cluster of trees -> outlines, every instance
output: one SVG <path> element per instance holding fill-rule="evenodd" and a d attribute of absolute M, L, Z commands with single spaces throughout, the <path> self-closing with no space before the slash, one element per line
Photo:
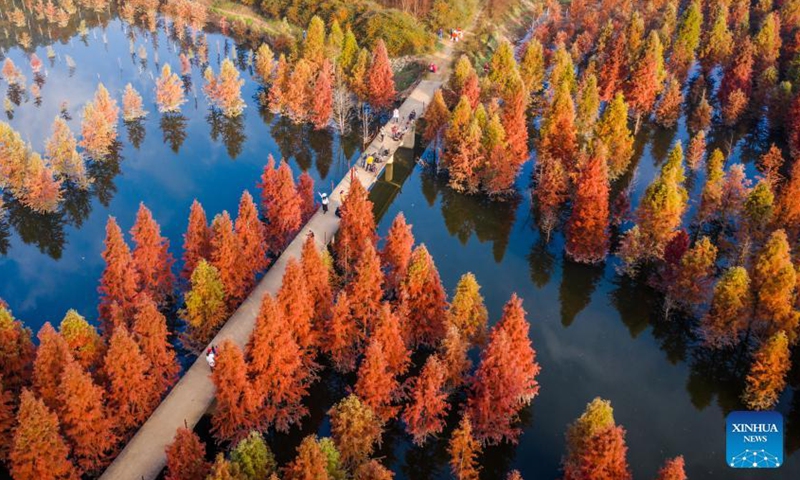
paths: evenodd
<path fill-rule="evenodd" d="M 613 0 L 599 4 L 572 1 L 568 17 L 558 2 L 549 2 L 521 56 L 519 71 L 541 111 L 534 178 L 538 220 L 547 234 L 563 222 L 567 256 L 577 262 L 602 263 L 614 244 L 623 273 L 644 278 L 663 292 L 666 316 L 676 311 L 690 322 L 693 318 L 707 348 L 753 352 L 742 399 L 751 408 L 771 408 L 785 385 L 790 350 L 800 334 L 800 287 L 796 252 L 800 235 L 800 164 L 796 161 L 800 96 L 796 94 L 799 18 L 795 13 L 796 1 L 779 5 L 738 2 L 715 4 L 669 1 L 635 4 Z M 676 141 L 631 215 L 627 213 L 633 153 L 632 133 L 651 120 L 661 128 L 672 129 L 686 112 L 691 140 L 684 145 Z M 709 147 L 707 140 L 714 124 L 727 128 L 746 122 L 766 121 L 775 133 L 786 135 L 786 153 L 773 144 L 756 161 L 757 177 L 748 179 L 743 164 L 728 160 L 722 149 Z M 693 212 L 689 193 L 700 169 L 705 167 L 705 181 Z M 615 239 L 611 234 L 629 218 L 634 223 Z M 494 86 L 503 85 L 503 77 L 495 76 Z M 492 67 L 487 76 L 500 74 Z"/>
<path fill-rule="evenodd" d="M 343 32 L 337 20 L 332 20 L 328 33 L 323 21 L 315 16 L 311 20 L 296 58 L 289 58 L 282 53 L 276 63 L 272 52 L 265 43 L 256 52 L 255 72 L 268 87 L 265 101 L 271 111 L 288 115 L 295 123 L 309 122 L 319 129 L 324 129 L 334 120 L 340 131 L 346 131 L 355 103 L 352 98 L 353 93 L 360 102 L 369 102 L 372 107 L 378 110 L 384 110 L 393 104 L 396 95 L 392 69 L 385 44 L 379 40 L 371 53 L 363 48 L 359 49 L 356 37 L 349 27 Z"/>
<path fill-rule="evenodd" d="M 273 0 L 261 2 L 254 2 L 250 0 L 239 0 L 246 5 L 256 4 L 267 17 L 275 19 L 284 18 L 295 25 L 309 25 L 312 18 L 316 16 L 331 23 L 336 22 L 351 29 L 364 44 L 374 48 L 379 41 L 383 41 L 390 55 L 395 56 L 427 53 L 434 45 L 434 37 L 416 17 L 399 10 L 383 8 L 377 3 L 368 0 L 311 2 L 296 0 Z M 449 0 L 441 3 L 458 4 L 463 2 Z"/>
<path fill-rule="evenodd" d="M 14 318 L 4 304 L 0 306 L 0 330 L 3 340 L 0 344 L 0 356 L 4 365 L 0 385 L 0 428 L 2 432 L 0 455 L 15 479 L 72 478 L 99 473 L 123 445 L 136 427 L 148 417 L 166 391 L 177 379 L 179 366 L 168 338 L 167 322 L 156 301 L 143 291 L 138 297 L 125 324 L 102 336 L 77 312 L 69 310 L 57 330 L 47 322 L 38 333 L 38 347 L 34 347 L 30 331 Z M 145 246 L 137 244 L 137 251 L 144 254 Z M 143 230 L 148 226 L 136 224 Z"/>
<path fill-rule="evenodd" d="M 527 115 L 530 97 L 528 83 L 522 73 L 528 74 L 517 65 L 510 43 L 504 42 L 493 55 L 489 64 L 489 74 L 481 79 L 469 59 L 465 55 L 460 58 L 449 81 L 445 94 L 437 92 L 426 113 L 426 129 L 423 136 L 438 147 L 443 139 L 444 149 L 437 164 L 438 170 L 447 172 L 450 188 L 467 193 L 481 192 L 498 197 L 512 192 L 520 167 L 529 159 Z M 448 103 L 456 106 L 449 112 Z"/>
<path fill-rule="evenodd" d="M 506 442 L 516 443 L 520 434 L 518 414 L 539 393 L 536 378 L 540 370 L 529 337 L 529 327 L 521 300 L 515 294 L 505 306 L 500 321 L 489 330 L 487 311 L 474 275 L 463 275 L 449 303 L 434 262 L 424 245 L 414 246 L 413 232 L 401 214 L 396 217 L 380 251 L 370 202 L 361 184 L 355 181 L 342 207 L 342 225 L 331 254 L 320 251 L 314 236 L 306 238 L 300 259 L 290 259 L 277 297 L 264 296 L 253 334 L 243 351 L 230 341 L 220 344 L 212 379 L 216 387 L 216 409 L 212 418 L 212 430 L 217 440 L 235 445 L 228 458 L 220 456 L 212 466 L 204 461 L 203 448 L 191 432 L 180 430 L 168 452 L 168 478 L 215 478 L 223 470 L 235 476 L 252 467 L 268 476 L 279 471 L 260 435 L 272 431 L 285 432 L 301 423 L 308 413 L 303 401 L 324 367 L 343 373 L 356 372 L 352 393 L 330 409 L 331 438 L 305 437 L 295 459 L 279 470 L 282 478 L 341 478 L 347 471 L 359 478 L 392 478 L 393 474 L 372 457 L 388 422 L 402 422 L 415 444 L 422 445 L 445 430 L 448 412 L 458 407 L 462 418 L 450 441 L 451 465 L 456 478 L 476 478 L 479 468 L 476 459 L 482 446 Z M 480 362 L 474 372 L 468 352 L 481 347 Z M 257 451 L 261 467 L 242 459 Z M 203 472 L 190 477 L 187 472 Z"/>
<path fill-rule="evenodd" d="M 75 311 L 69 311 L 57 331 L 47 322 L 38 333 L 38 347 L 34 346 L 31 332 L 12 316 L 7 304 L 0 302 L 0 362 L 3 366 L 0 383 L 0 456 L 17 479 L 70 478 L 97 473 L 109 462 L 139 424 L 145 421 L 177 378 L 180 369 L 169 337 L 165 313 L 173 311 L 179 285 L 169 244 L 148 208 L 141 204 L 130 232 L 133 248 L 129 246 L 115 218 L 109 217 L 102 255 L 106 265 L 98 286 L 100 333 Z M 277 254 L 315 210 L 313 180 L 304 173 L 296 184 L 285 161 L 276 168 L 271 156 L 260 181 L 263 217 L 249 192 L 243 193 L 235 223 L 227 212 L 220 213 L 209 226 L 201 204 L 193 203 L 184 239 L 181 278 L 187 282 L 181 315 L 188 325 L 187 345 L 205 345 L 254 284 L 257 275 L 270 264 L 270 254 Z M 304 271 L 296 272 L 296 281 L 301 282 Z"/>
<path fill-rule="evenodd" d="M 587 480 L 599 478 L 621 480 L 630 480 L 632 476 L 627 461 L 627 446 L 625 440 L 625 428 L 616 424 L 610 402 L 596 397 L 586 407 L 584 413 L 568 426 L 566 434 L 566 451 L 562 459 L 563 480 Z M 682 455 L 667 460 L 657 474 L 656 480 L 686 480 L 685 463 Z"/>

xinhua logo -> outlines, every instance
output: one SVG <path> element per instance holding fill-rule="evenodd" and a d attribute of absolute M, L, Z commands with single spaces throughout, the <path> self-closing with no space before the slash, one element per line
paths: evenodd
<path fill-rule="evenodd" d="M 783 463 L 783 418 L 780 413 L 769 411 L 760 412 L 750 411 L 738 411 L 728 414 L 726 425 L 726 463 L 733 468 L 779 468 Z"/>

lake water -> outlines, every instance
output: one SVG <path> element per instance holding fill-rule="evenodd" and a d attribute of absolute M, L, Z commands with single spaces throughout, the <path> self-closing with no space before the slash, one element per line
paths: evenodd
<path fill-rule="evenodd" d="M 564 260 L 562 234 L 556 232 L 548 243 L 536 227 L 527 190 L 532 164 L 527 164 L 518 182 L 520 194 L 516 200 L 498 204 L 456 194 L 413 162 L 413 153 L 404 151 L 390 175 L 373 189 L 381 236 L 401 210 L 414 228 L 415 238 L 430 249 L 449 293 L 463 272 L 472 271 L 478 277 L 493 323 L 513 291 L 522 297 L 532 326 L 531 335 L 541 368 L 539 395 L 523 415 L 525 430 L 519 445 L 490 448 L 483 457 L 484 478 L 501 479 L 510 468 L 518 468 L 526 479 L 557 479 L 566 427 L 596 395 L 611 400 L 617 422 L 627 429 L 628 458 L 636 479 L 653 478 L 665 458 L 684 454 L 690 479 L 800 479 L 800 395 L 795 394 L 800 375 L 796 367 L 778 408 L 787 419 L 787 465 L 777 471 L 743 471 L 726 468 L 724 456 L 724 422 L 727 412 L 739 409 L 737 380 L 718 366 L 719 362 L 693 348 L 694 336 L 685 323 L 661 321 L 659 300 L 648 287 L 616 275 L 613 260 L 602 267 L 585 267 Z M 154 78 L 165 61 L 178 70 L 178 49 L 161 24 L 154 35 L 105 16 L 88 13 L 85 40 L 75 33 L 77 22 L 54 34 L 55 63 L 46 58 L 47 35 L 32 29 L 36 54 L 44 61 L 46 73 L 41 107 L 23 98 L 9 123 L 40 152 L 62 101 L 68 100 L 72 130 L 78 132 L 80 112 L 101 80 L 118 100 L 126 83 L 131 82 L 144 97 L 149 114 L 144 123 L 144 136 L 138 148 L 132 146 L 126 127 L 120 124 L 120 158 L 92 167 L 97 178 L 90 195 L 73 195 L 60 215 L 33 215 L 6 198 L 9 214 L 0 231 L 0 295 L 34 331 L 45 321 L 58 322 L 69 307 L 96 318 L 97 283 L 104 264 L 100 256 L 107 216 L 116 215 L 124 231 L 130 230 L 139 201 L 149 206 L 177 255 L 192 199 L 200 199 L 210 216 L 224 209 L 235 212 L 242 189 L 253 192 L 268 154 L 289 158 L 296 173 L 306 169 L 326 189 L 339 180 L 358 153 L 359 140 L 293 126 L 284 119 L 259 112 L 253 100 L 259 87 L 244 67 L 246 110 L 242 118 L 232 123 L 211 117 L 200 89 L 203 81 L 198 66 L 193 66 L 189 101 L 183 108 L 183 121 L 163 121 L 154 104 Z M 423 448 L 414 448 L 395 427 L 388 430 L 380 453 L 402 479 L 448 478 L 446 435 Z M 684 123 L 672 131 L 642 129 L 637 139 L 637 162 L 632 201 L 635 206 L 675 140 L 688 140 Z M 300 431 L 271 439 L 279 458 L 287 459 L 303 434 L 329 431 L 324 412 L 345 393 L 345 382 L 337 376 L 327 376 L 312 389 L 311 414 Z M 712 143 L 737 145 L 732 155 L 750 163 L 765 141 L 754 134 L 737 143 L 740 134 L 725 131 L 712 135 Z M 234 43 L 221 34 L 208 34 L 209 56 L 216 70 L 222 56 L 234 56 Z M 13 59 L 32 82 L 26 52 L 5 42 L 5 55 Z M 76 61 L 74 72 L 65 64 L 67 54 Z M 691 190 L 696 193 L 703 187 L 700 174 Z M 144 47 L 148 59 L 130 55 Z"/>

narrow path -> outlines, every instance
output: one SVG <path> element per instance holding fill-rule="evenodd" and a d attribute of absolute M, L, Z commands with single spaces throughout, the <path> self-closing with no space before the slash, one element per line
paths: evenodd
<path fill-rule="evenodd" d="M 187 371 L 151 416 L 141 427 L 100 478 L 104 480 L 150 480 L 157 477 L 166 464 L 165 448 L 171 443 L 178 428 L 185 425 L 192 429 L 209 408 L 214 400 L 214 386 L 210 378 L 210 371 L 204 357 L 200 356 Z M 346 195 L 354 178 L 368 189 L 375 183 L 386 162 L 377 165 L 376 172 L 368 172 L 360 167 L 354 167 L 335 188 L 331 195 L 330 212 L 326 215 L 319 209 L 300 231 L 242 304 L 229 319 L 210 344 L 217 345 L 228 338 L 241 347 L 246 344 L 254 327 L 261 300 L 265 294 L 276 295 L 281 284 L 287 263 L 290 258 L 299 258 L 304 240 L 309 232 L 313 232 L 319 248 L 323 249 L 339 228 L 339 220 L 334 213 L 341 202 L 341 191 Z M 437 74 L 428 73 L 399 108 L 401 120 L 407 119 L 412 110 L 419 117 L 430 102 L 435 91 L 445 82 L 449 75 L 452 52 L 452 46 L 448 43 L 442 50 L 432 54 L 431 60 L 441 68 Z M 400 147 L 402 142 L 390 140 L 388 134 L 382 143 L 379 136 L 367 147 L 366 152 L 370 153 L 386 149 L 392 154 Z M 387 132 L 391 131 L 390 123 L 386 128 Z"/>

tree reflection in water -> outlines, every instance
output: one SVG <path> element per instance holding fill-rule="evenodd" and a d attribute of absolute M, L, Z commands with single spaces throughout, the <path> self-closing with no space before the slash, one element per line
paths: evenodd
<path fill-rule="evenodd" d="M 181 147 L 187 136 L 186 131 L 187 119 L 182 113 L 164 113 L 160 119 L 160 126 L 163 136 L 163 142 L 168 145 L 175 154 L 178 154 Z"/>
<path fill-rule="evenodd" d="M 244 129 L 245 114 L 234 117 L 227 117 L 215 109 L 211 109 L 206 119 L 211 128 L 210 135 L 213 141 L 217 142 L 221 139 L 230 158 L 235 160 L 242 153 L 243 145 L 247 138 Z"/>

